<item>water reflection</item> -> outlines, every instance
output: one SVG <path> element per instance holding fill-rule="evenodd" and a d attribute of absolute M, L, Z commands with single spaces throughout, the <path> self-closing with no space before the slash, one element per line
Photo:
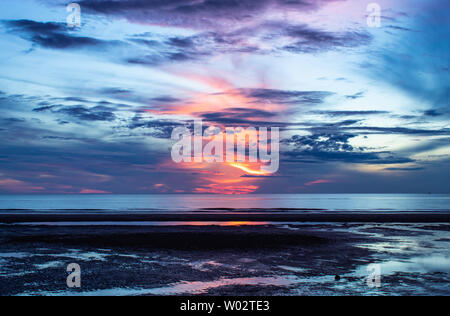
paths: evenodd
<path fill-rule="evenodd" d="M 160 222 L 147 221 L 137 222 L 131 222 L 125 221 L 127 222 L 44 222 L 22 223 L 18 223 L 14 225 L 35 226 L 258 226 L 271 225 L 276 223 L 266 222 L 242 221 L 230 221 L 226 222 L 212 221 L 182 221 Z"/>
<path fill-rule="evenodd" d="M 450 257 L 448 256 L 433 255 L 428 257 L 416 257 L 403 261 L 397 260 L 399 261 L 393 260 L 380 263 L 381 271 L 381 275 L 392 275 L 396 273 L 450 273 Z M 357 275 L 367 275 L 367 266 L 361 266 L 356 272 Z"/>
<path fill-rule="evenodd" d="M 182 212 L 205 209 L 226 208 L 239 210 L 252 209 L 322 209 L 332 211 L 340 210 L 355 211 L 379 210 L 379 212 L 406 211 L 410 212 L 415 210 L 428 211 L 442 211 L 449 210 L 450 195 L 431 195 L 371 194 L 300 194 L 272 195 L 256 194 L 243 196 L 203 195 L 98 195 L 91 196 L 65 195 L 44 195 L 0 196 L 1 212 L 20 212 L 47 211 L 67 213 L 78 211 L 83 212 L 93 211 L 118 212 L 136 211 L 159 212 Z"/>

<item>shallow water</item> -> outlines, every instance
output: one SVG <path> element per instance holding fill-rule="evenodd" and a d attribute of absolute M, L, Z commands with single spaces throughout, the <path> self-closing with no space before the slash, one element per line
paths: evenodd
<path fill-rule="evenodd" d="M 185 294 L 230 295 L 236 294 L 249 295 L 435 295 L 450 295 L 450 247 L 445 238 L 449 232 L 438 224 L 429 225 L 417 224 L 354 224 L 348 227 L 341 224 L 329 223 L 304 223 L 300 225 L 285 223 L 274 226 L 285 230 L 314 228 L 315 231 L 337 233 L 345 231 L 364 237 L 364 241 L 352 244 L 357 249 L 365 250 L 350 253 L 356 258 L 340 257 L 340 251 L 312 249 L 293 249 L 260 251 L 256 249 L 243 252 L 238 250 L 216 251 L 133 251 L 125 249 L 94 249 L 41 247 L 33 252 L 0 252 L 0 278 L 19 280 L 35 276 L 35 283 L 30 283 L 27 289 L 10 293 L 16 295 L 84 295 L 88 296 L 117 295 L 181 295 Z M 65 288 L 63 284 L 56 285 L 42 281 L 64 270 L 69 262 L 79 262 L 86 273 L 93 274 L 96 278 L 76 291 Z M 369 287 L 367 281 L 374 263 L 380 269 L 380 288 Z M 336 273 L 341 275 L 341 281 L 335 281 Z M 117 275 L 124 275 L 125 280 L 118 280 Z M 30 270 L 29 263 L 33 263 L 31 271 L 24 271 L 24 267 Z M 61 273 L 61 284 L 65 276 Z M 129 280 L 135 278 L 140 282 Z"/>
<path fill-rule="evenodd" d="M 126 246 L 114 248 L 102 245 L 96 248 L 88 244 L 40 242 L 36 243 L 0 244 L 0 293 L 10 295 L 171 295 L 193 294 L 222 295 L 406 295 L 450 295 L 450 224 L 344 223 L 244 222 L 137 222 L 130 222 L 49 222 L 0 225 L 2 238 L 9 238 L 7 231 L 14 235 L 27 236 L 35 232 L 48 236 L 57 231 L 66 235 L 73 230 L 79 233 L 103 231 L 107 233 L 155 230 L 159 232 L 186 228 L 200 232 L 204 230 L 270 232 L 274 229 L 278 232 L 321 234 L 333 240 L 339 234 L 349 235 L 341 244 L 323 249 L 318 246 L 298 245 L 277 249 L 231 249 L 224 251 L 217 249 L 183 251 L 179 249 L 164 250 L 160 249 L 141 250 Z M 0 213 L 106 213 L 127 212 L 170 213 L 292 213 L 361 212 L 400 213 L 405 217 L 410 212 L 448 212 L 450 195 L 256 195 L 240 196 L 192 195 L 109 195 L 63 196 L 0 196 Z M 79 263 L 83 270 L 83 288 L 76 291 L 67 288 L 65 284 L 67 263 Z M 369 288 L 367 282 L 373 263 L 380 269 L 381 288 Z M 335 281 L 335 274 L 341 275 L 341 281 Z"/>
<path fill-rule="evenodd" d="M 72 213 L 87 212 L 97 213 L 108 212 L 216 212 L 224 213 L 243 212 L 257 213 L 266 212 L 311 212 L 334 211 L 350 211 L 361 212 L 368 211 L 391 212 L 438 211 L 450 211 L 450 195 L 412 194 L 314 194 L 260 195 L 253 195 L 236 196 L 222 195 L 4 195 L 0 196 L 0 212 L 7 213 L 52 212 Z"/>

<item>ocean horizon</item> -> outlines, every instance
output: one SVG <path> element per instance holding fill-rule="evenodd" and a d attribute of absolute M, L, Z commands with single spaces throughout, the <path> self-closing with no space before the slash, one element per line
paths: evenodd
<path fill-rule="evenodd" d="M 237 195 L 199 194 L 93 194 L 70 195 L 64 194 L 50 195 L 0 195 L 0 212 L 8 212 L 67 211 L 104 212 L 111 211 L 124 212 L 128 211 L 143 212 L 193 212 L 197 211 L 226 212 L 238 211 L 269 212 L 273 211 L 290 213 L 310 211 L 322 212 L 333 211 L 355 211 L 414 212 L 419 211 L 428 212 L 450 211 L 450 194 L 259 194 Z"/>

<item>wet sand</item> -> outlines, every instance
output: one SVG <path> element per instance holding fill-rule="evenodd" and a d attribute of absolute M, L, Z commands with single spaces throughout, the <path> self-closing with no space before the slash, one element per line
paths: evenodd
<path fill-rule="evenodd" d="M 2 225 L 0 232 L 0 295 L 253 295 L 257 296 L 278 295 L 449 295 L 450 272 L 447 267 L 450 259 L 448 233 L 450 229 L 450 224 L 329 223 L 275 224 L 252 226 L 248 223 L 244 226 L 126 226 L 92 226 Z M 82 270 L 82 288 L 69 290 L 66 285 L 66 266 L 71 263 L 79 263 Z M 369 288 L 366 283 L 367 275 L 366 266 L 378 262 L 383 268 L 382 288 Z M 335 275 L 341 275 L 341 281 L 335 281 Z"/>
<path fill-rule="evenodd" d="M 166 222 L 173 221 L 231 221 L 244 222 L 248 221 L 271 222 L 310 222 L 321 223 L 325 222 L 346 223 L 450 223 L 450 212 L 404 212 L 400 213 L 396 212 L 366 212 L 362 213 L 352 212 L 306 213 L 285 213 L 285 214 L 273 213 L 186 213 L 182 214 L 178 213 L 173 214 L 167 213 L 107 213 L 103 214 L 95 213 L 62 214 L 50 213 L 25 214 L 15 213 L 0 213 L 0 223 L 22 223 L 45 222 L 117 222 L 162 221 Z"/>

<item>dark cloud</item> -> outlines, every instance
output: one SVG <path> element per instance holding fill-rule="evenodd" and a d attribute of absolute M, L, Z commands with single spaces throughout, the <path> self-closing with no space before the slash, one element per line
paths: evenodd
<path fill-rule="evenodd" d="M 387 111 L 312 111 L 309 113 L 313 114 L 326 115 L 332 117 L 353 116 L 367 116 L 376 115 L 389 114 L 389 112 Z"/>
<path fill-rule="evenodd" d="M 21 37 L 30 41 L 34 44 L 45 48 L 62 49 L 92 47 L 114 43 L 112 42 L 102 41 L 94 38 L 78 36 L 71 34 L 64 23 L 43 22 L 39 22 L 28 20 L 12 20 L 10 21 L 2 21 L 2 23 L 10 32 L 20 34 Z"/>
<path fill-rule="evenodd" d="M 52 98 L 52 100 L 57 101 L 73 102 L 82 103 L 86 103 L 90 102 L 86 99 L 85 98 L 77 97 L 67 96 L 69 97 Z"/>
<path fill-rule="evenodd" d="M 207 0 L 203 1 L 191 0 L 131 0 L 123 1 L 101 0 L 83 0 L 78 3 L 88 12 L 126 18 L 131 21 L 142 23 L 153 23 L 177 26 L 203 27 L 208 26 L 216 26 L 226 22 L 237 23 L 245 21 L 265 11 L 270 8 L 273 10 L 279 8 L 302 11 L 308 11 L 316 9 L 328 3 L 336 0 L 260 0 L 256 1 L 252 0 Z"/>
<path fill-rule="evenodd" d="M 131 108 L 131 105 L 103 100 L 99 101 L 78 97 L 52 97 L 47 101 L 39 102 L 40 107 L 33 108 L 33 112 L 39 112 L 39 113 L 48 111 L 52 113 L 62 113 L 83 119 L 84 114 L 86 114 L 85 118 L 89 121 L 88 117 L 93 118 L 90 120 L 100 120 L 101 116 L 107 120 L 113 120 L 114 114 L 113 112 Z M 115 88 L 107 88 L 103 89 L 99 89 L 97 92 L 108 97 L 119 98 L 123 98 L 125 99 L 130 96 L 131 90 Z M 109 114 L 105 112 L 111 112 Z"/>
<path fill-rule="evenodd" d="M 384 134 L 395 134 L 412 135 L 435 136 L 446 136 L 450 135 L 450 129 L 445 128 L 443 129 L 435 129 L 437 130 L 429 129 L 416 129 L 412 128 L 394 127 L 384 127 L 362 126 L 355 127 L 351 127 L 347 129 L 350 130 L 364 132 L 374 132 Z"/>
<path fill-rule="evenodd" d="M 82 140 L 84 139 L 74 137 L 70 137 L 56 136 L 44 136 L 40 137 L 43 139 L 56 140 L 64 141 L 73 140 Z"/>
<path fill-rule="evenodd" d="M 85 121 L 114 121 L 116 118 L 115 114 L 108 108 L 100 107 L 88 108 L 81 106 L 71 106 L 69 107 L 65 107 L 57 111 L 56 113 L 60 113 Z"/>
<path fill-rule="evenodd" d="M 409 158 L 397 157 L 393 154 L 389 152 L 367 152 L 365 148 L 356 148 L 350 144 L 349 140 L 357 136 L 353 134 L 327 134 L 322 133 L 306 136 L 301 136 L 297 135 L 290 138 L 282 140 L 282 144 L 287 146 L 288 150 L 281 152 L 284 158 L 291 162 L 324 161 L 330 162 L 333 161 L 351 163 L 384 164 L 400 164 L 414 162 Z"/>
<path fill-rule="evenodd" d="M 242 116 L 242 117 L 259 118 L 268 118 L 276 116 L 278 114 L 271 112 L 267 111 L 258 109 L 244 108 L 228 108 L 225 113 L 230 113 Z"/>
<path fill-rule="evenodd" d="M 4 118 L 3 121 L 6 122 L 16 123 L 21 122 L 26 122 L 26 120 L 22 118 L 18 118 L 13 117 L 9 118 Z"/>
<path fill-rule="evenodd" d="M 235 125 L 239 124 L 247 126 L 252 125 L 254 126 L 258 123 L 255 123 L 255 119 L 269 119 L 278 115 L 275 113 L 257 109 L 245 108 L 229 108 L 220 112 L 215 112 L 197 113 L 197 115 L 207 122 L 225 124 Z M 268 121 L 266 124 L 270 124 Z"/>
<path fill-rule="evenodd" d="M 346 98 L 349 99 L 355 100 L 356 99 L 364 97 L 365 93 L 361 91 L 361 92 L 356 93 L 352 95 L 347 95 Z"/>
<path fill-rule="evenodd" d="M 321 161 L 326 162 L 358 163 L 377 165 L 388 164 L 403 164 L 415 162 L 413 159 L 405 157 L 396 157 L 393 153 L 385 152 L 380 153 L 376 152 L 349 152 L 341 151 L 343 152 L 313 151 L 288 151 L 283 153 L 283 156 L 287 157 L 292 162 L 308 162 L 308 159 L 313 159 L 313 162 Z"/>
<path fill-rule="evenodd" d="M 411 32 L 414 30 L 407 28 L 395 25 L 388 25 L 384 27 L 396 30 L 405 31 Z"/>
<path fill-rule="evenodd" d="M 130 64 L 152 66 L 157 66 L 166 63 L 172 63 L 188 61 L 195 61 L 207 56 L 212 56 L 213 52 L 210 47 L 206 46 L 196 42 L 195 37 L 173 37 L 148 33 L 131 36 L 127 40 L 129 43 L 134 44 L 134 51 L 129 52 L 130 56 L 125 58 L 125 62 Z"/>
<path fill-rule="evenodd" d="M 170 139 L 172 132 L 176 127 L 180 127 L 184 126 L 189 127 L 189 123 L 167 120 L 161 120 L 150 118 L 146 118 L 139 115 L 136 115 L 132 120 L 128 127 L 132 130 L 139 129 L 143 129 L 143 135 L 151 136 L 153 137 L 165 139 Z"/>
<path fill-rule="evenodd" d="M 150 99 L 153 101 L 159 103 L 177 103 L 181 101 L 180 99 L 169 96 L 159 96 L 161 97 L 157 97 Z"/>
<path fill-rule="evenodd" d="M 193 47 L 195 44 L 192 38 L 184 38 L 178 37 L 174 37 L 169 39 L 168 44 L 174 46 L 179 47 L 184 49 Z"/>
<path fill-rule="evenodd" d="M 281 104 L 287 104 L 310 105 L 310 106 L 317 105 L 323 103 L 326 98 L 333 95 L 333 92 L 323 91 L 291 91 L 285 90 L 263 89 L 244 89 L 239 90 L 248 96 L 248 97 L 252 98 L 257 99 L 257 102 L 271 102 Z"/>
<path fill-rule="evenodd" d="M 180 62 L 193 60 L 197 60 L 199 56 L 194 54 L 190 55 L 186 53 L 178 52 L 162 52 L 164 53 L 149 54 L 142 56 L 127 58 L 126 61 L 127 63 L 136 65 L 153 66 L 157 66 L 165 63 L 176 62 Z"/>
<path fill-rule="evenodd" d="M 84 188 L 97 188 L 115 193 L 127 193 L 148 192 L 145 188 L 147 184 L 150 186 L 160 181 L 164 174 L 160 172 L 152 172 L 151 166 L 159 163 L 167 159 L 167 153 L 163 153 L 153 150 L 147 145 L 128 139 L 124 141 L 111 140 L 105 141 L 98 139 L 58 135 L 44 135 L 40 137 L 36 130 L 31 130 L 24 135 L 16 134 L 15 142 L 6 144 L 3 141 L 0 145 L 0 152 L 8 154 L 4 159 L 0 159 L 0 171 L 3 177 L 25 181 L 45 188 L 46 193 L 77 193 Z M 0 188 L 1 193 L 8 193 L 8 189 Z M 33 142 L 30 142 L 29 134 L 33 134 Z M 40 138 L 42 142 L 37 142 Z M 42 146 L 43 142 L 47 146 Z"/>
<path fill-rule="evenodd" d="M 134 63 L 156 64 L 162 60 L 177 61 L 196 60 L 221 54 L 247 53 L 260 54 L 270 54 L 284 52 L 297 53 L 317 53 L 336 49 L 356 47 L 369 44 L 372 38 L 368 33 L 353 31 L 337 33 L 329 32 L 304 25 L 293 25 L 286 21 L 266 22 L 262 21 L 254 27 L 241 27 L 236 30 L 225 28 L 203 32 L 187 37 L 173 37 L 164 41 L 143 39 L 134 39 L 134 41 L 159 52 L 129 60 Z"/>
<path fill-rule="evenodd" d="M 438 117 L 444 115 L 443 113 L 439 112 L 436 110 L 426 110 L 428 111 L 424 111 L 424 115 L 427 116 L 434 117 Z"/>
<path fill-rule="evenodd" d="M 330 32 L 314 29 L 311 28 L 305 25 L 300 25 L 298 26 L 289 26 L 286 28 L 286 32 L 289 37 L 297 39 L 295 43 L 284 46 L 283 49 L 294 53 L 313 53 L 340 48 L 351 48 L 369 44 L 373 38 L 369 33 L 362 31 L 336 32 Z"/>
<path fill-rule="evenodd" d="M 180 126 L 191 128 L 192 122 L 164 120 L 147 113 L 138 113 L 132 120 L 118 119 L 110 124 L 102 124 L 108 140 L 83 135 L 83 130 L 72 134 L 69 129 L 46 130 L 46 123 L 34 128 L 31 120 L 24 121 L 20 116 L 7 115 L 2 125 L 6 130 L 2 132 L 0 171 L 6 177 L 23 181 L 45 188 L 45 193 L 63 193 L 78 192 L 83 188 L 95 188 L 116 193 L 148 193 L 148 187 L 163 181 L 170 187 L 188 188 L 195 187 L 195 181 L 200 175 L 189 175 L 185 173 L 173 175 L 157 167 L 159 163 L 170 160 L 169 142 L 158 150 L 150 137 L 169 139 L 173 128 Z M 294 136 L 283 141 L 281 153 L 281 170 L 279 175 L 265 178 L 263 191 L 269 193 L 277 192 L 286 193 L 286 189 L 322 177 L 326 174 L 337 174 L 341 177 L 359 184 L 362 174 L 339 170 L 340 163 L 361 163 L 375 165 L 412 163 L 413 159 L 404 157 L 402 152 L 377 151 L 352 145 L 351 140 L 365 131 L 347 132 L 357 120 L 345 120 L 331 123 L 318 122 L 280 123 L 282 127 L 300 125 L 313 134 L 306 136 Z M 13 100 L 21 99 L 26 105 L 25 109 L 31 112 L 30 99 L 32 104 L 48 106 L 53 104 L 47 100 L 60 102 L 60 107 L 47 110 L 48 114 L 79 120 L 87 112 L 80 110 L 64 113 L 58 110 L 82 107 L 95 113 L 113 111 L 113 107 L 107 106 L 89 107 L 90 100 L 82 98 L 31 98 L 14 96 Z M 230 119 L 261 118 L 260 122 L 251 124 L 258 127 L 262 123 L 277 126 L 267 121 L 273 118 L 271 112 L 241 107 L 236 107 L 222 113 L 235 116 Z M 396 177 L 407 177 L 407 179 L 396 183 L 399 188 L 401 184 L 409 184 L 416 174 L 418 183 L 427 177 L 437 166 L 431 162 L 423 172 L 415 172 L 418 167 L 408 167 L 389 170 Z M 359 185 L 341 184 L 338 180 L 336 185 L 330 185 L 330 189 L 358 192 Z M 391 183 L 390 172 L 384 172 L 383 179 L 377 179 L 381 191 Z M 363 189 L 369 192 L 376 191 L 378 187 L 369 182 Z M 438 190 L 446 180 L 439 180 L 439 185 L 431 186 L 428 190 Z M 160 96 L 158 101 L 172 101 L 169 96 Z M 444 146 L 448 143 L 448 139 L 441 139 L 437 145 Z M 404 190 L 412 193 L 421 185 L 417 185 Z M 82 100 L 82 105 L 65 105 Z M 320 127 L 334 132 L 319 132 Z M 428 150 L 428 148 L 417 148 L 414 152 Z M 390 131 L 377 131 L 377 133 L 389 133 Z M 103 132 L 97 124 L 97 132 Z M 184 183 L 178 183 L 181 175 Z M 221 119 L 219 115 L 212 119 Z M 419 142 L 423 145 L 429 142 Z"/>
<path fill-rule="evenodd" d="M 415 167 L 411 168 L 385 168 L 385 170 L 390 171 L 418 171 L 425 170 L 425 168 L 421 167 Z"/>
<path fill-rule="evenodd" d="M 283 144 L 292 145 L 296 148 L 302 148 L 307 150 L 322 151 L 353 151 L 354 149 L 349 143 L 349 139 L 356 137 L 356 135 L 350 134 L 315 134 L 308 136 L 302 136 L 296 135 L 282 141 Z"/>
<path fill-rule="evenodd" d="M 101 94 L 112 95 L 114 96 L 117 95 L 129 94 L 133 92 L 132 91 L 128 89 L 112 87 L 107 87 L 109 88 L 104 88 L 100 90 L 100 92 Z"/>
<path fill-rule="evenodd" d="M 323 124 L 319 129 L 322 128 L 328 129 L 329 128 L 333 128 L 350 126 L 354 125 L 362 121 L 358 120 L 345 120 L 343 121 L 342 121 L 334 123 Z"/>
<path fill-rule="evenodd" d="M 208 18 L 208 9 L 214 10 L 209 13 L 215 16 L 213 25 L 217 24 L 217 8 L 238 12 L 242 10 L 260 10 L 265 4 L 272 5 L 276 3 L 284 8 L 291 5 L 298 9 L 311 9 L 319 6 L 328 1 L 296 1 L 264 0 L 256 6 L 253 0 L 244 5 L 239 1 L 212 1 L 180 3 L 174 0 L 173 6 L 180 8 L 175 10 L 166 3 L 162 4 L 158 1 L 96 1 L 86 0 L 81 3 L 83 10 L 96 14 L 126 15 L 129 20 L 146 23 L 152 23 L 150 16 L 141 22 L 139 16 L 156 12 L 155 19 L 163 18 L 170 26 L 179 19 L 172 20 L 166 15 L 175 12 L 189 15 L 186 26 L 191 27 L 194 20 L 192 11 L 201 13 L 199 33 L 189 36 L 177 36 L 157 35 L 148 33 L 132 36 L 122 40 L 103 40 L 98 38 L 78 36 L 74 30 L 68 29 L 64 23 L 41 22 L 26 20 L 3 21 L 2 24 L 10 31 L 40 47 L 55 49 L 74 49 L 85 48 L 94 49 L 100 54 L 111 51 L 105 56 L 115 62 L 149 66 L 158 66 L 166 63 L 193 62 L 223 54 L 245 53 L 264 54 L 286 51 L 293 53 L 313 53 L 341 48 L 348 48 L 368 44 L 371 38 L 369 34 L 353 31 L 336 33 L 313 28 L 307 25 L 292 25 L 285 21 L 266 22 L 255 16 L 253 26 L 239 26 L 241 21 L 230 15 L 224 15 L 228 21 L 225 27 L 208 27 L 203 24 Z M 230 19 L 236 23 L 236 27 L 229 26 Z M 278 43 L 291 43 L 282 45 Z"/>
<path fill-rule="evenodd" d="M 195 61 L 220 54 L 246 53 L 265 54 L 275 52 L 288 51 L 292 53 L 313 53 L 335 49 L 356 47 L 368 44 L 371 40 L 370 33 L 355 30 L 339 32 L 334 32 L 313 28 L 305 24 L 292 24 L 287 21 L 266 21 L 261 14 L 266 10 L 296 10 L 301 12 L 315 10 L 331 2 L 341 0 L 258 0 L 207 0 L 203 1 L 189 0 L 152 0 L 148 1 L 140 0 L 117 1 L 105 0 L 85 0 L 79 2 L 84 12 L 90 13 L 96 16 L 101 15 L 106 15 L 110 17 L 125 18 L 134 23 L 173 26 L 194 29 L 199 33 L 189 36 L 177 36 L 163 37 L 148 33 L 130 37 L 128 41 L 140 46 L 148 51 L 125 58 L 126 62 L 132 64 L 155 66 L 168 62 L 176 62 Z"/>
<path fill-rule="evenodd" d="M 33 111 L 36 112 L 42 112 L 54 109 L 54 108 L 58 106 L 56 105 L 47 105 L 49 106 L 45 106 L 34 108 Z"/>

